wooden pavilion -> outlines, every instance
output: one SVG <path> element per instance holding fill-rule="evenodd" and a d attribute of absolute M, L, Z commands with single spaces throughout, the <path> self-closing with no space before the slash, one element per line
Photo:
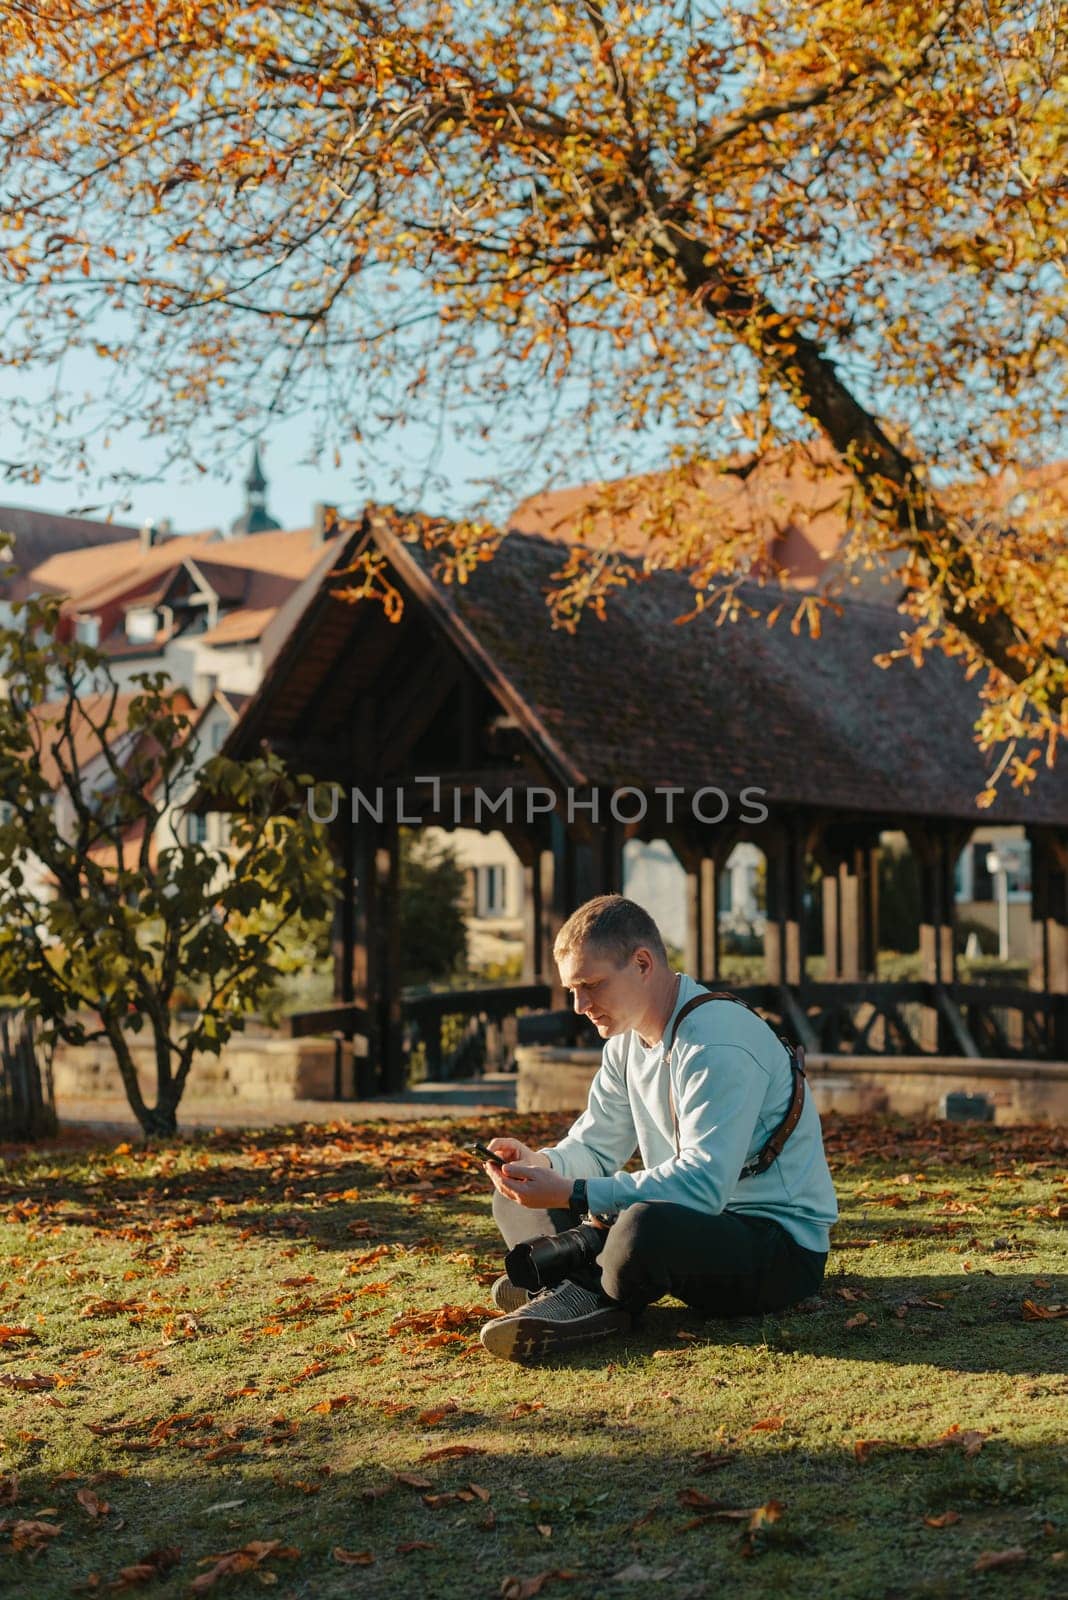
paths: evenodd
<path fill-rule="evenodd" d="M 684 574 L 657 571 L 611 599 L 604 620 L 585 614 L 574 633 L 553 629 L 544 598 L 563 556 L 559 543 L 516 532 L 462 584 L 444 584 L 436 574 L 445 527 L 375 508 L 286 611 L 287 635 L 224 748 L 239 759 L 267 744 L 316 782 L 315 809 L 330 825 L 345 873 L 337 918 L 335 1006 L 294 1020 L 295 1031 L 367 1036 L 372 1075 L 361 1091 L 403 1087 L 402 1022 L 415 1016 L 430 1039 L 431 1072 L 440 1062 L 434 1023 L 447 1010 L 501 1017 L 524 1007 L 566 1022 L 551 955 L 555 929 L 586 896 L 623 887 L 623 848 L 629 838 L 667 838 L 686 872 L 687 970 L 710 984 L 718 979 L 717 875 L 737 841 L 753 840 L 767 858 L 766 981 L 743 991 L 811 1048 L 1064 1057 L 1068 1052 L 1068 767 L 1043 772 L 1031 795 L 1006 788 L 987 811 L 974 803 L 989 775 L 972 735 L 978 697 L 956 662 L 941 657 L 880 671 L 872 656 L 897 644 L 901 622 L 892 606 L 853 601 L 825 621 L 821 640 L 765 621 L 780 594 L 752 585 L 743 594 L 754 614 L 718 627 L 708 612 L 676 627 L 695 599 Z M 398 827 L 431 823 L 502 831 L 523 863 L 525 896 L 524 974 L 520 986 L 406 1001 L 398 980 Z M 1033 847 L 1031 987 L 995 988 L 958 984 L 954 943 L 954 865 L 973 828 L 987 822 L 1024 824 Z M 886 829 L 903 829 L 919 864 L 922 892 L 919 983 L 880 983 L 876 970 L 878 837 Z M 816 984 L 806 974 L 805 861 L 816 860 L 821 873 L 826 977 Z M 345 569 L 367 552 L 381 559 L 376 597 L 343 598 Z"/>

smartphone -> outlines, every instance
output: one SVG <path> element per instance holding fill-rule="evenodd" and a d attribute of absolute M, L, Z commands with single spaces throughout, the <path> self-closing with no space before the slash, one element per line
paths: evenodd
<path fill-rule="evenodd" d="M 468 1148 L 485 1161 L 489 1162 L 498 1167 L 503 1167 L 504 1160 L 480 1141 L 475 1141 Z"/>

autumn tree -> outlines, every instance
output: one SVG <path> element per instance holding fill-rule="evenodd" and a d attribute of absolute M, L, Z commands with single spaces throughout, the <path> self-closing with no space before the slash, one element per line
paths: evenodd
<path fill-rule="evenodd" d="M 961 655 L 986 684 L 981 738 L 1003 745 L 1021 782 L 1064 730 L 1068 569 L 1064 505 L 1018 469 L 1050 460 L 1065 446 L 1065 26 L 1056 0 L 675 0 L 660 4 L 415 1 L 398 9 L 361 0 L 263 6 L 239 0 L 26 0 L 9 11 L 0 131 L 7 314 L 3 360 L 54 363 L 72 346 L 89 347 L 113 376 L 86 410 L 26 408 L 23 451 L 7 470 L 33 473 L 41 441 L 84 460 L 98 431 L 135 413 L 179 452 L 206 415 L 256 426 L 270 410 L 319 401 L 323 437 L 377 448 L 399 424 L 422 419 L 486 442 L 490 506 L 537 470 L 603 476 L 667 455 L 647 519 L 652 562 L 690 567 L 699 599 L 732 595 L 754 539 L 697 514 L 706 464 L 743 445 L 742 475 L 775 450 L 829 448 L 843 469 L 854 562 L 893 563 L 905 591 L 902 649 L 918 660 L 933 646 Z M 556 602 L 565 616 L 621 579 L 619 562 L 604 550 L 565 565 Z M 443 554 L 446 570 L 474 557 L 464 539 Z M 813 627 L 821 595 L 802 601 Z"/>
<path fill-rule="evenodd" d="M 19 606 L 13 626 L 0 628 L 0 671 L 7 688 L 0 707 L 0 994 L 40 1019 L 44 1041 L 81 1045 L 100 1039 L 111 1047 L 128 1100 L 146 1134 L 173 1134 L 179 1103 L 197 1054 L 217 1054 L 275 982 L 279 942 L 289 931 L 325 918 L 336 873 L 320 831 L 307 815 L 300 785 L 289 779 L 273 755 L 240 764 L 216 755 L 201 766 L 193 716 L 160 674 L 142 674 L 135 693 L 120 695 L 102 654 L 62 635 L 59 600 L 48 597 Z M 200 781 L 223 808 L 234 807 L 226 853 L 187 840 L 184 811 Z M 141 1034 L 151 1042 L 155 1074 L 155 1105 L 146 1103 L 132 1047 Z"/>

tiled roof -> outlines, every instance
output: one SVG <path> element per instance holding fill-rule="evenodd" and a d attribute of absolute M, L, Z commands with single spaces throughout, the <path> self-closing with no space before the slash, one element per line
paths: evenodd
<path fill-rule="evenodd" d="M 793 588 L 814 588 L 850 530 L 847 510 L 853 478 L 826 445 L 815 445 L 805 451 L 781 449 L 768 454 L 755 468 L 741 462 L 697 468 L 675 479 L 654 472 L 603 484 L 589 483 L 541 493 L 524 500 L 509 517 L 508 528 L 563 544 L 621 551 L 654 566 L 664 565 L 669 542 L 655 530 L 664 525 L 668 505 L 673 525 L 697 553 L 710 551 L 726 537 L 742 534 L 751 541 L 755 566 L 760 565 L 760 551 L 771 552 Z"/>
<path fill-rule="evenodd" d="M 76 703 L 71 722 L 75 760 L 82 771 L 100 756 L 105 744 L 111 748 L 126 734 L 130 708 L 138 692 L 118 694 L 108 716 L 111 695 L 99 693 L 86 696 Z M 41 734 L 41 772 L 51 788 L 58 789 L 62 783 L 60 768 L 51 751 L 51 730 L 58 727 L 66 712 L 67 702 L 46 702 L 35 709 L 32 714 Z M 188 713 L 193 712 L 193 702 L 183 689 L 175 689 L 170 698 L 175 710 Z"/>
<path fill-rule="evenodd" d="M 299 581 L 319 562 L 324 546 L 314 529 L 255 534 L 240 539 L 222 540 L 206 533 L 173 537 L 143 550 L 137 537 L 101 550 L 72 550 L 51 557 L 33 570 L 32 577 L 40 587 L 68 594 L 81 610 L 99 606 L 174 569 L 189 556 L 200 566 L 225 569 L 231 585 L 233 569 Z"/>
<path fill-rule="evenodd" d="M 259 639 L 265 628 L 275 614 L 275 608 L 252 610 L 241 608 L 222 617 L 216 626 L 196 636 L 197 644 L 221 645 L 255 641 Z"/>
<path fill-rule="evenodd" d="M 1063 823 L 1068 814 L 1068 762 L 1041 772 L 1030 797 L 1002 782 L 995 805 L 980 812 L 974 800 L 987 783 L 993 762 L 975 744 L 973 729 L 979 706 L 977 682 L 968 683 L 958 663 L 936 653 L 919 670 L 906 660 L 880 670 L 872 657 L 897 645 L 906 621 L 890 605 L 850 599 L 823 617 L 823 638 L 791 630 L 789 607 L 771 628 L 766 621 L 783 592 L 744 584 L 741 598 L 756 615 L 717 625 L 711 609 L 677 626 L 694 608 L 694 591 L 683 573 L 655 571 L 609 597 L 604 621 L 585 613 L 574 633 L 553 628 L 545 599 L 565 556 L 558 542 L 512 532 L 492 561 L 478 565 L 463 585 L 445 585 L 434 576 L 439 557 L 413 536 L 425 520 L 372 509 L 365 524 L 426 626 L 440 628 L 523 730 L 538 758 L 561 784 L 638 787 L 650 797 L 658 786 L 679 786 L 687 796 L 713 786 L 736 798 L 743 787 L 763 788 L 769 808 L 797 807 L 895 826 L 908 819 L 939 818 L 978 823 Z M 301 739 L 336 741 L 340 718 L 357 715 L 342 693 L 375 695 L 375 600 L 342 603 L 336 578 L 326 573 L 286 606 L 287 633 L 225 747 L 236 758 L 255 753 L 261 740 L 277 741 L 299 754 Z M 361 540 L 354 535 L 336 553 L 341 570 L 353 559 Z M 393 684 L 399 662 L 389 655 L 384 669 Z"/>
<path fill-rule="evenodd" d="M 128 525 L 108 523 L 81 517 L 63 516 L 22 507 L 0 506 L 0 545 L 4 534 L 14 537 L 2 565 L 13 565 L 22 576 L 64 551 L 85 550 L 87 554 L 99 555 L 104 548 L 136 538 L 138 529 Z M 23 596 L 31 590 L 24 577 L 19 576 L 5 586 L 5 592 Z"/>
<path fill-rule="evenodd" d="M 529 713 L 589 784 L 682 787 L 689 793 L 714 785 L 735 796 L 745 785 L 764 788 L 771 803 L 900 816 L 941 816 L 988 822 L 1063 821 L 1068 815 L 1068 761 L 1042 772 L 1029 797 L 1003 783 L 995 806 L 979 813 L 974 803 L 994 763 L 973 741 L 979 696 L 956 662 L 935 653 L 919 670 L 904 660 L 883 671 L 872 656 L 897 644 L 904 620 L 890 606 L 847 600 L 840 616 L 825 614 L 822 639 L 791 631 L 789 613 L 769 628 L 766 618 L 782 594 L 747 584 L 743 599 L 758 615 L 718 625 L 710 611 L 676 626 L 695 602 L 684 574 L 657 572 L 610 597 L 605 621 L 587 612 L 573 634 L 553 629 L 544 599 L 562 559 L 559 546 L 539 538 L 509 535 L 493 561 L 480 565 L 465 584 L 444 586 L 429 577 L 437 559 L 419 543 L 401 543 L 381 516 L 375 536 L 403 574 L 413 574 L 458 642 L 470 636 Z"/>

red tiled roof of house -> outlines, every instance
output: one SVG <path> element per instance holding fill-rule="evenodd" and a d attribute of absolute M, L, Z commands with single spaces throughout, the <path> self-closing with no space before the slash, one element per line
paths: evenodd
<path fill-rule="evenodd" d="M 100 757 L 106 744 L 110 749 L 126 735 L 131 704 L 137 697 L 137 691 L 115 695 L 113 705 L 110 693 L 93 693 L 75 702 L 71 718 L 73 757 L 80 771 Z M 42 774 L 51 788 L 59 789 L 64 781 L 54 748 L 58 742 L 67 708 L 67 701 L 44 702 L 32 711 L 32 720 L 37 725 L 41 742 L 40 766 Z M 176 711 L 194 713 L 193 701 L 180 687 L 172 693 L 171 702 Z"/>
<path fill-rule="evenodd" d="M 761 564 L 761 551 L 772 553 L 791 587 L 814 588 L 849 530 L 848 505 L 854 479 L 827 445 L 817 444 L 802 449 L 785 447 L 768 453 L 755 467 L 745 462 L 714 464 L 674 474 L 650 473 L 600 484 L 590 483 L 539 493 L 520 503 L 507 522 L 510 529 L 560 543 L 621 552 L 656 567 L 662 566 L 670 545 L 684 539 L 691 544 L 695 563 L 726 536 L 748 535 L 754 549 L 754 569 Z"/>
<path fill-rule="evenodd" d="M 197 636 L 197 643 L 213 645 L 233 644 L 257 640 L 275 614 L 275 607 L 256 610 L 241 608 L 222 617 L 216 626 Z"/>

